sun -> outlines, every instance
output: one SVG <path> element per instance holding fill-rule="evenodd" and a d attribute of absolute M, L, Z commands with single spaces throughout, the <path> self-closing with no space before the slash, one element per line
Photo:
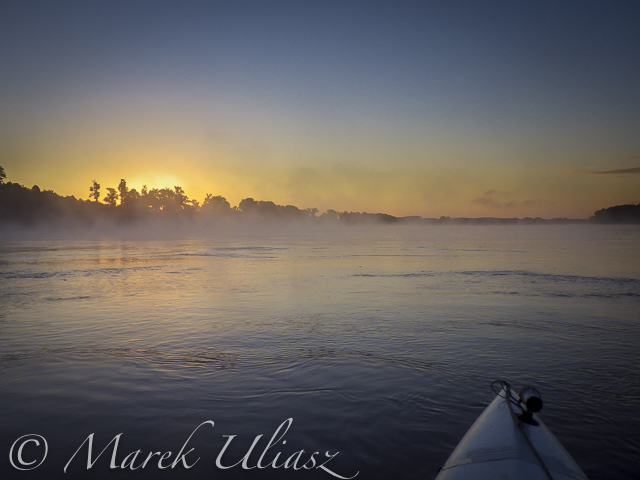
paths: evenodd
<path fill-rule="evenodd" d="M 164 188 L 168 188 L 172 189 L 176 186 L 184 187 L 182 179 L 177 176 L 165 172 L 151 171 L 144 172 L 146 173 L 136 175 L 130 179 L 126 179 L 128 188 L 134 188 L 140 192 L 143 186 L 146 185 L 147 189 L 150 190 L 154 188 L 160 189 Z"/>

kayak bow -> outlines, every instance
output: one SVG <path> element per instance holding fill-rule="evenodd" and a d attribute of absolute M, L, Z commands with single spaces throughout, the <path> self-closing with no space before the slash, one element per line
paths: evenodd
<path fill-rule="evenodd" d="M 435 480 L 481 480 L 488 479 L 549 480 L 587 480 L 586 476 L 553 434 L 535 414 L 543 407 L 539 392 L 533 388 L 524 388 L 516 395 L 507 382 L 499 381 L 500 389 L 496 392 L 497 396 L 475 422 L 460 442 L 440 471 Z M 492 386 L 498 384 L 497 380 Z"/>

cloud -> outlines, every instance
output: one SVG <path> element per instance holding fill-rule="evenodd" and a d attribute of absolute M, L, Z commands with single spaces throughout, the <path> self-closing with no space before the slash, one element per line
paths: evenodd
<path fill-rule="evenodd" d="M 601 171 L 594 171 L 588 172 L 592 174 L 607 175 L 619 175 L 636 174 L 640 174 L 640 167 L 633 167 L 631 168 L 617 169 L 613 170 Z"/>
<path fill-rule="evenodd" d="M 481 197 L 478 197 L 473 200 L 473 203 L 479 204 L 487 207 L 494 208 L 511 208 L 517 206 L 512 198 L 513 194 L 507 191 L 489 190 L 484 193 Z"/>

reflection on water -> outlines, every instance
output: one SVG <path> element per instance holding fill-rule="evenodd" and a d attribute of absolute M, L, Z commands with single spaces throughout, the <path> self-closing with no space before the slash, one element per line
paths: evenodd
<path fill-rule="evenodd" d="M 230 435 L 236 435 L 223 456 L 227 465 L 240 461 L 258 435 L 262 434 L 248 463 L 254 466 L 273 433 L 287 418 L 294 418 L 285 440 L 266 452 L 265 465 L 279 452 L 282 461 L 299 450 L 339 453 L 330 463 L 340 475 L 362 478 L 431 478 L 493 395 L 488 385 L 496 377 L 539 387 L 546 403 L 541 416 L 590 478 L 632 478 L 640 467 L 640 392 L 637 312 L 640 306 L 639 230 L 631 227 L 515 227 L 352 230 L 337 237 L 248 237 L 172 241 L 76 240 L 6 242 L 0 249 L 0 364 L 2 388 L 0 407 L 2 478 L 87 478 L 86 455 L 63 474 L 64 465 L 91 432 L 99 452 L 119 432 L 118 463 L 131 451 L 178 451 L 193 429 L 208 419 L 216 423 L 199 429 L 190 442 L 201 459 L 191 470 L 177 468 L 159 472 L 157 463 L 136 471 L 110 470 L 110 449 L 91 470 L 91 478 L 334 478 L 322 469 L 217 469 L 216 458 Z M 33 431 L 47 438 L 50 450 L 46 463 L 32 472 L 16 472 L 7 459 L 13 440 Z"/>

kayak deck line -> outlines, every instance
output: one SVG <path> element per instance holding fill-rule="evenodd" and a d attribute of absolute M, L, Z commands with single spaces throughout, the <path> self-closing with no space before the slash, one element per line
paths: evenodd
<path fill-rule="evenodd" d="M 548 480 L 554 480 L 544 461 L 527 435 L 524 429 L 525 424 L 540 426 L 538 422 L 533 419 L 533 413 L 542 409 L 542 401 L 540 397 L 540 393 L 535 389 L 527 389 L 536 391 L 533 395 L 528 395 L 534 397 L 535 402 L 527 402 L 526 399 L 523 405 L 520 398 L 524 395 L 522 389 L 519 397 L 516 399 L 511 392 L 511 385 L 506 382 L 500 382 L 505 393 L 506 401 L 512 420 L 518 429 L 533 454 Z M 513 410 L 513 399 L 517 401 L 516 405 L 522 410 L 522 415 L 517 416 Z"/>
<path fill-rule="evenodd" d="M 515 459 L 531 463 L 538 466 L 538 461 L 532 454 L 515 447 L 488 447 L 470 450 L 466 452 L 464 457 L 459 457 L 454 460 L 449 459 L 442 468 L 443 470 L 457 466 L 475 463 L 497 461 L 502 460 Z"/>
<path fill-rule="evenodd" d="M 474 423 L 455 449 L 438 474 L 435 480 L 490 479 L 546 480 L 587 480 L 586 476 L 564 448 L 542 421 L 532 412 L 526 410 L 527 403 L 534 410 L 542 408 L 542 401 L 538 398 L 531 401 L 521 402 L 520 397 L 511 391 L 510 385 L 502 381 L 501 388 L 496 397 Z M 513 404 L 523 412 L 519 417 L 513 410 Z"/>

